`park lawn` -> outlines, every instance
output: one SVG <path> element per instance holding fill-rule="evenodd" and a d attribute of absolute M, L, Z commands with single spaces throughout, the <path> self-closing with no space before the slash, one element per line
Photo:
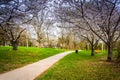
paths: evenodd
<path fill-rule="evenodd" d="M 47 48 L 43 48 L 29 47 L 30 48 L 24 47 L 19 47 L 17 51 L 13 51 L 12 49 L 13 48 L 8 46 L 6 47 L 2 47 L 1 45 L 0 50 L 0 73 L 4 73 L 4 72 L 12 70 L 16 68 L 21 67 L 26 65 L 40 60 L 59 53 L 62 52 L 66 51 L 61 49 Z"/>
<path fill-rule="evenodd" d="M 90 56 L 90 52 L 88 51 L 82 51 L 77 54 L 73 53 L 66 56 L 57 63 L 47 71 L 45 72 L 34 80 L 120 80 L 120 65 L 116 64 L 112 62 L 106 62 L 106 55 L 108 54 L 102 53 L 104 52 L 95 55 L 94 57 L 92 56 Z"/>

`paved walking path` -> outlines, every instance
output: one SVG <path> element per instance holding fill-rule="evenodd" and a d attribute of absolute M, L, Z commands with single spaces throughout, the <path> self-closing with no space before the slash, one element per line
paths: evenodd
<path fill-rule="evenodd" d="M 54 64 L 62 58 L 68 54 L 69 54 L 74 51 L 69 51 L 67 52 L 66 52 L 52 56 L 47 58 L 34 63 L 21 68 L 16 69 L 6 73 L 0 75 L 0 80 L 34 80 L 34 79 L 45 71 Z"/>

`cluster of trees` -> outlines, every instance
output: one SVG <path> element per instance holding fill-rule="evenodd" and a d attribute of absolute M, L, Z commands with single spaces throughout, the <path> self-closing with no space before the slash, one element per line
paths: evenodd
<path fill-rule="evenodd" d="M 19 41 L 21 35 L 26 29 L 22 27 L 20 27 L 20 25 L 27 24 L 35 17 L 33 16 L 36 16 L 42 8 L 47 1 L 48 0 L 38 0 L 34 1 L 30 0 L 1 0 L 0 3 L 0 30 L 1 30 L 0 34 L 5 36 L 2 37 L 6 37 L 7 40 L 10 41 L 11 45 L 13 46 L 13 50 L 17 50 L 18 45 Z"/>
<path fill-rule="evenodd" d="M 107 46 L 108 54 L 107 61 L 111 61 L 113 57 L 113 50 L 114 48 L 118 49 L 119 54 L 119 49 L 120 49 L 118 44 L 120 40 L 120 1 L 118 0 L 58 0 L 60 1 L 54 0 L 1 0 L 0 3 L 0 41 L 3 45 L 5 41 L 9 41 L 12 46 L 13 46 L 13 50 L 17 50 L 17 48 L 19 44 L 27 46 L 31 46 L 33 44 L 30 37 L 35 36 L 33 35 L 34 33 L 36 37 L 35 39 L 38 44 L 38 47 L 57 47 L 69 49 L 75 49 L 84 48 L 87 46 L 91 48 L 91 56 L 94 56 L 95 49 L 98 49 L 98 45 L 100 45 L 101 43 L 99 42 L 102 42 L 102 47 L 103 47 L 103 43 L 104 41 L 104 46 Z M 58 30 L 54 30 L 56 26 L 58 26 Z M 24 25 L 28 25 L 25 28 Z M 85 47 L 78 46 L 81 45 Z"/>
<path fill-rule="evenodd" d="M 1 44 L 6 45 L 6 44 L 9 45 L 13 46 L 13 50 L 17 50 L 18 46 L 18 45 L 27 46 L 32 46 L 32 45 L 40 47 L 59 47 L 63 48 L 72 49 L 72 48 L 73 47 L 69 48 L 68 43 L 71 47 L 70 39 L 70 35 L 66 36 L 66 39 L 64 43 L 68 42 L 67 43 L 64 47 L 60 45 L 63 44 L 59 41 L 61 37 L 59 37 L 57 41 L 57 38 L 56 40 L 50 39 L 51 35 L 50 33 L 55 31 L 51 31 L 51 27 L 55 22 L 51 16 L 52 12 L 52 9 L 50 5 L 51 5 L 50 0 L 38 0 L 34 1 L 28 0 L 10 0 L 4 1 L 4 0 L 0 2 L 0 31 L 1 37 L 0 35 L 1 40 Z M 31 36 L 36 36 L 36 38 L 34 39 L 31 38 Z M 53 37 L 54 38 L 56 36 L 53 36 Z M 32 35 L 29 34 L 32 33 Z M 61 34 L 60 34 L 60 35 L 64 36 Z M 32 32 L 31 30 L 32 28 Z M 53 35 L 55 34 L 51 34 Z M 37 44 L 39 45 L 36 45 Z"/>
<path fill-rule="evenodd" d="M 120 1 L 118 0 L 63 0 L 58 2 L 59 1 L 54 2 L 57 4 L 59 4 L 59 6 L 56 6 L 56 11 L 58 12 L 57 16 L 60 16 L 57 18 L 64 20 L 66 22 L 70 23 L 74 25 L 73 27 L 77 27 L 82 30 L 82 32 L 81 32 L 79 31 L 78 33 L 80 36 L 84 29 L 85 33 L 86 34 L 82 34 L 83 37 L 86 38 L 91 45 L 92 46 L 92 50 L 94 49 L 94 45 L 98 43 L 96 42 L 100 39 L 101 40 L 107 45 L 108 55 L 107 61 L 111 61 L 113 57 L 113 48 L 115 43 L 119 40 L 120 36 L 120 6 Z M 99 39 L 95 39 L 97 36 Z"/>

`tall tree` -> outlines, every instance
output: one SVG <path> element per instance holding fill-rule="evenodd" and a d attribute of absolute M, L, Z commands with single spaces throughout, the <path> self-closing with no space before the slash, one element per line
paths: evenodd
<path fill-rule="evenodd" d="M 107 46 L 108 50 L 108 54 L 107 61 L 111 61 L 113 57 L 113 50 L 112 52 L 114 44 L 118 39 L 119 38 L 120 38 L 120 8 L 119 6 L 120 4 L 119 0 L 64 0 L 60 3 L 59 4 L 59 8 L 60 12 L 59 10 L 58 12 L 63 15 L 62 16 L 61 18 L 65 21 L 66 21 L 75 25 L 81 29 L 86 30 L 90 30 L 102 40 Z M 81 25 L 84 24 L 86 25 L 86 27 Z M 67 4 L 66 6 L 62 4 Z"/>
<path fill-rule="evenodd" d="M 39 43 L 39 47 L 41 47 L 41 43 L 43 43 L 43 40 L 45 36 L 44 33 L 44 28 L 48 28 L 45 26 L 45 23 L 48 17 L 49 11 L 48 2 L 44 2 L 44 4 L 36 4 L 35 11 L 34 13 L 36 14 L 33 20 L 32 19 L 32 24 L 36 34 L 37 38 L 37 42 Z M 37 6 L 42 5 L 39 7 Z M 40 8 L 40 9 L 39 10 L 39 8 Z"/>
<path fill-rule="evenodd" d="M 4 0 L 6 1 L 2 1 L 0 4 L 0 28 L 4 31 L 7 36 L 13 47 L 13 50 L 17 50 L 19 39 L 22 33 L 25 29 L 20 28 L 19 24 L 20 25 L 23 24 L 27 23 L 26 24 L 33 19 L 33 17 L 37 14 L 33 13 L 37 11 L 35 10 L 41 9 L 40 6 L 36 6 L 39 7 L 39 8 L 34 7 L 37 5 L 35 4 L 43 4 L 48 0 L 41 1 L 43 0 L 30 1 L 32 0 L 16 0 L 18 1 L 14 0 Z"/>
<path fill-rule="evenodd" d="M 89 32 L 85 33 L 83 35 L 83 32 L 81 36 L 86 40 L 88 40 L 86 41 L 90 44 L 91 50 L 91 56 L 94 56 L 95 55 L 94 51 L 98 44 L 99 40 L 99 38 L 92 32 Z"/>

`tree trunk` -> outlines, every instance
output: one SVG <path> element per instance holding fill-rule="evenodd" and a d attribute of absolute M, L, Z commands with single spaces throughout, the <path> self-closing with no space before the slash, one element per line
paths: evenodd
<path fill-rule="evenodd" d="M 118 51 L 118 55 L 117 59 L 120 59 L 120 50 Z"/>
<path fill-rule="evenodd" d="M 120 40 L 119 43 L 117 45 L 117 51 L 118 53 L 117 62 L 120 62 Z"/>
<path fill-rule="evenodd" d="M 29 47 L 29 42 L 27 38 L 26 41 L 26 47 Z"/>
<path fill-rule="evenodd" d="M 111 45 L 108 45 L 108 54 L 107 61 L 112 61 L 113 56 L 112 49 Z"/>
<path fill-rule="evenodd" d="M 38 47 L 41 48 L 41 42 L 39 40 L 38 45 Z"/>
<path fill-rule="evenodd" d="M 3 42 L 3 46 L 6 46 L 6 42 L 4 40 Z"/>
<path fill-rule="evenodd" d="M 19 42 L 15 41 L 10 42 L 12 43 L 13 50 L 17 50 L 18 48 L 18 43 Z"/>
<path fill-rule="evenodd" d="M 95 46 L 91 45 L 91 56 L 94 56 L 94 47 Z"/>
<path fill-rule="evenodd" d="M 103 51 L 104 49 L 104 43 L 102 42 L 101 50 Z"/>

